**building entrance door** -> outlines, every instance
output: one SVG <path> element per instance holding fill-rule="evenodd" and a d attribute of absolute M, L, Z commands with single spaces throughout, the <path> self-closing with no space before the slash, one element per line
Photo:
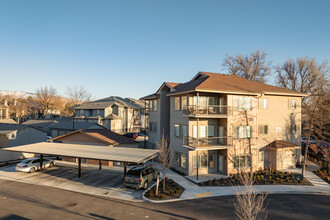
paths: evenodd
<path fill-rule="evenodd" d="M 218 171 L 221 173 L 223 173 L 224 169 L 223 171 L 224 156 L 222 155 L 218 155 Z"/>

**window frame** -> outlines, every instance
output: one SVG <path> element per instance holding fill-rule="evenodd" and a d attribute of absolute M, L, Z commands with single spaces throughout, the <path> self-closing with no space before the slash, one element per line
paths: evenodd
<path fill-rule="evenodd" d="M 264 156 L 265 158 L 265 152 L 263 151 L 259 151 L 258 154 L 258 161 L 260 162 L 264 162 L 265 161 Z"/>
<path fill-rule="evenodd" d="M 252 160 L 250 159 L 252 159 L 250 155 L 235 155 L 233 159 L 233 165 L 234 169 L 249 168 L 251 168 L 252 162 L 251 164 Z M 240 166 L 240 164 L 242 164 L 241 160 L 242 161 L 243 159 L 244 166 Z"/>
<path fill-rule="evenodd" d="M 188 96 L 182 96 L 181 99 L 180 103 L 181 107 L 181 110 L 187 110 L 188 102 Z M 183 102 L 183 101 L 185 98 L 185 106 Z"/>
<path fill-rule="evenodd" d="M 179 96 L 175 97 L 174 98 L 174 110 L 176 111 L 180 111 L 181 109 L 181 97 Z M 177 105 L 177 101 L 178 99 L 178 103 Z"/>
<path fill-rule="evenodd" d="M 297 125 L 295 124 L 290 124 L 289 127 L 289 133 L 292 134 L 296 134 L 297 130 Z"/>
<path fill-rule="evenodd" d="M 182 126 L 181 124 L 181 130 L 180 128 L 181 132 L 181 136 L 184 137 L 184 136 L 188 136 L 188 125 L 183 124 Z M 184 135 L 183 129 L 185 126 L 186 130 L 185 134 Z"/>
<path fill-rule="evenodd" d="M 297 109 L 297 100 L 295 99 L 289 99 L 289 104 L 288 109 L 291 110 Z M 292 102 L 296 103 L 293 105 L 291 105 L 291 101 Z"/>
<path fill-rule="evenodd" d="M 252 97 L 246 96 L 234 96 L 233 99 L 233 110 L 236 111 L 251 111 L 252 109 L 253 101 L 252 101 Z M 243 107 L 245 105 L 240 105 L 243 103 L 241 103 L 243 99 L 249 99 L 251 101 L 250 103 L 250 107 L 251 108 L 247 109 Z M 235 105 L 237 104 L 238 106 Z"/>
<path fill-rule="evenodd" d="M 268 125 L 259 125 L 258 128 L 258 134 L 261 135 L 268 135 L 269 132 Z M 265 132 L 265 128 L 267 128 L 267 132 Z M 260 132 L 261 130 L 262 128 L 262 132 Z"/>
<path fill-rule="evenodd" d="M 269 99 L 267 98 L 260 98 L 259 101 L 259 105 L 259 109 L 268 109 L 269 105 Z M 262 100 L 267 100 L 267 103 L 266 101 L 267 104 L 265 108 L 264 106 L 265 102 L 263 101 L 261 102 L 261 99 Z M 261 104 L 260 103 L 261 103 L 262 103 L 262 107 Z"/>
<path fill-rule="evenodd" d="M 174 137 L 179 138 L 180 138 L 180 124 L 174 124 Z M 178 131 L 178 136 L 177 134 Z"/>
<path fill-rule="evenodd" d="M 180 160 L 180 167 L 184 169 L 187 169 L 187 163 L 188 165 L 187 158 L 187 154 L 183 153 L 181 153 Z"/>
<path fill-rule="evenodd" d="M 252 127 L 253 126 L 237 126 L 233 126 L 233 138 L 236 139 L 247 139 L 252 138 L 252 132 L 253 134 Z M 240 128 L 242 127 L 244 130 L 244 128 L 246 129 L 248 127 L 250 128 L 250 133 L 249 131 L 250 136 L 248 136 L 240 137 Z M 236 128 L 238 128 L 238 132 L 235 136 L 236 131 L 235 133 Z M 246 133 L 248 132 L 244 131 L 242 132 Z"/>

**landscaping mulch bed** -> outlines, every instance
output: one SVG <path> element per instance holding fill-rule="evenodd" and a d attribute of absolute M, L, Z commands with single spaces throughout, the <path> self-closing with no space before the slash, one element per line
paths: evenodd
<path fill-rule="evenodd" d="M 315 174 L 329 184 L 330 184 L 330 176 L 328 170 L 324 168 L 322 168 L 320 169 L 312 172 Z"/>
<path fill-rule="evenodd" d="M 263 170 L 261 170 L 254 173 L 254 185 L 312 185 L 306 178 L 302 178 L 302 174 L 295 174 L 291 172 L 269 171 Z M 207 181 L 198 183 L 199 186 L 232 186 L 239 185 L 239 178 L 238 174 L 233 174 L 231 177 L 218 179 L 209 180 Z"/>
<path fill-rule="evenodd" d="M 161 179 L 160 181 L 158 189 L 158 195 L 156 195 L 156 185 L 154 186 L 150 189 L 144 194 L 146 198 L 153 200 L 164 200 L 175 199 L 179 198 L 184 191 L 185 189 L 177 183 L 171 179 L 165 178 L 165 193 L 163 190 L 163 182 Z"/>

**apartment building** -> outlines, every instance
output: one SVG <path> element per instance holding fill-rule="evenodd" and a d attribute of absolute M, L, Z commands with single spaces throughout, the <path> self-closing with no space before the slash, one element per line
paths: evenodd
<path fill-rule="evenodd" d="M 145 127 L 146 114 L 143 113 L 145 108 L 145 104 L 141 101 L 130 98 L 123 98 L 115 96 L 110 97 L 106 98 L 83 104 L 75 108 L 75 121 L 80 122 L 90 122 L 99 124 L 114 132 L 138 132 Z"/>
<path fill-rule="evenodd" d="M 301 156 L 300 142 L 301 138 L 301 99 L 305 94 L 269 85 L 248 80 L 237 76 L 205 72 L 200 72 L 187 83 L 163 83 L 157 92 L 141 99 L 148 101 L 149 111 L 149 148 L 155 148 L 157 143 L 163 135 L 168 138 L 171 148 L 171 152 L 174 159 L 172 166 L 177 170 L 190 176 L 201 174 L 214 173 L 231 174 L 252 166 L 253 170 L 271 166 L 272 159 L 270 158 L 273 154 L 268 153 L 269 146 L 281 146 L 281 151 L 288 146 L 287 156 L 284 160 L 285 168 L 294 167 Z M 280 145 L 273 141 L 288 143 Z"/>

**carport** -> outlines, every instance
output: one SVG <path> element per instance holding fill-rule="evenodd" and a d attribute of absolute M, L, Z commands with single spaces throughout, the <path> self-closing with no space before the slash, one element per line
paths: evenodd
<path fill-rule="evenodd" d="M 124 179 L 125 177 L 127 164 L 139 164 L 154 158 L 156 157 L 159 151 L 155 150 L 133 148 L 115 147 L 107 147 L 95 145 L 74 144 L 64 143 L 58 143 L 43 142 L 32 144 L 19 146 L 15 147 L 3 148 L 1 150 L 7 151 L 27 153 L 40 154 L 40 171 L 42 171 L 42 164 L 43 156 L 46 155 L 61 156 L 78 158 L 78 177 L 81 178 L 81 159 L 86 159 L 99 160 L 99 169 L 101 169 L 101 161 L 123 162 L 124 166 Z"/>

